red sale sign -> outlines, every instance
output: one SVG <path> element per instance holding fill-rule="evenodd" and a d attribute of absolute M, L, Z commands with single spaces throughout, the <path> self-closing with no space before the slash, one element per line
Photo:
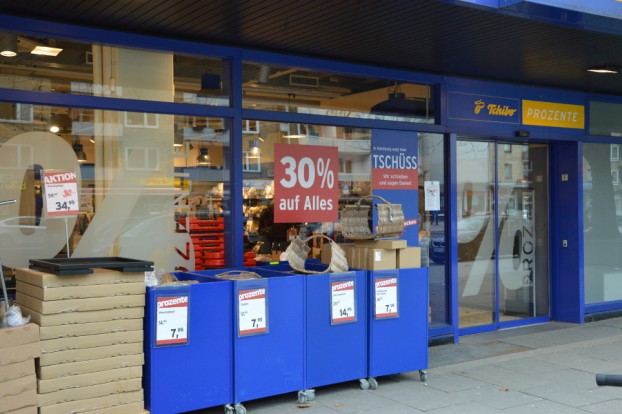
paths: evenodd
<path fill-rule="evenodd" d="M 338 220 L 338 190 L 337 175 L 338 151 L 337 147 L 281 144 L 275 144 L 275 160 L 274 221 L 278 223 L 293 222 L 321 222 Z"/>

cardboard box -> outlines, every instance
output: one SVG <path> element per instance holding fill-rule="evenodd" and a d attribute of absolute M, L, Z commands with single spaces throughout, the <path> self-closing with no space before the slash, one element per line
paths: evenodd
<path fill-rule="evenodd" d="M 37 389 L 39 394 L 71 389 L 102 384 L 107 383 L 138 378 L 142 378 L 142 366 L 136 366 L 102 371 L 84 374 L 37 381 Z"/>
<path fill-rule="evenodd" d="M 143 319 L 138 318 L 136 319 L 120 320 L 66 325 L 56 326 L 44 326 L 39 329 L 41 341 L 50 339 L 75 337 L 87 335 L 104 334 L 120 332 L 134 331 L 143 329 Z"/>
<path fill-rule="evenodd" d="M 41 354 L 39 361 L 39 366 L 44 367 L 49 365 L 71 363 L 126 355 L 141 354 L 143 351 L 143 341 L 134 343 L 98 347 L 63 351 Z"/>
<path fill-rule="evenodd" d="M 397 254 L 395 249 L 375 249 L 363 247 L 352 247 L 352 258 L 353 262 L 352 267 L 367 270 L 388 270 L 396 268 L 396 262 Z"/>
<path fill-rule="evenodd" d="M 35 364 L 34 359 L 29 359 L 11 364 L 3 365 L 0 369 L 0 389 L 2 389 L 3 382 L 18 378 L 29 376 L 35 374 Z"/>
<path fill-rule="evenodd" d="M 407 247 L 407 241 L 403 239 L 383 239 L 379 240 L 355 240 L 353 244 L 357 247 L 364 247 L 376 249 L 401 249 Z"/>
<path fill-rule="evenodd" d="M 144 282 L 145 277 L 144 272 L 123 272 L 111 270 L 95 268 L 93 273 L 84 275 L 60 276 L 25 268 L 20 269 L 16 269 L 15 276 L 16 280 L 33 285 L 41 287 L 58 287 L 81 286 L 107 284 L 119 284 Z"/>
<path fill-rule="evenodd" d="M 132 403 L 119 405 L 98 410 L 89 411 L 88 414 L 149 414 L 149 411 L 144 410 L 144 402 L 141 401 Z"/>
<path fill-rule="evenodd" d="M 406 247 L 408 248 L 398 249 L 397 252 L 397 269 L 406 268 L 417 268 L 421 267 L 421 247 Z"/>
<path fill-rule="evenodd" d="M 37 399 L 36 386 L 33 388 L 17 394 L 0 398 L 0 409 L 4 412 L 9 412 L 24 408 L 26 407 L 37 406 Z M 36 385 L 36 379 L 32 379 L 34 380 Z"/>
<path fill-rule="evenodd" d="M 31 390 L 36 389 L 36 377 L 34 373 L 28 376 L 17 378 L 1 383 L 0 388 L 0 401 L 4 398 L 22 394 L 26 392 Z M 1 404 L 0 406 L 0 410 L 4 410 Z"/>
<path fill-rule="evenodd" d="M 40 357 L 41 351 L 40 342 L 34 342 L 9 348 L 0 348 L 0 369 L 3 369 L 3 366 L 9 364 L 14 364 L 20 362 L 34 359 Z"/>
<path fill-rule="evenodd" d="M 31 316 L 31 320 L 42 327 L 51 326 L 63 326 L 77 324 L 133 319 L 144 317 L 144 307 L 139 307 L 99 310 L 95 311 L 75 312 L 46 315 L 35 311 L 25 306 L 21 306 L 23 314 Z"/>
<path fill-rule="evenodd" d="M 145 302 L 145 294 L 110 297 L 103 297 L 49 301 L 43 301 L 19 292 L 16 293 L 16 301 L 19 305 L 43 314 L 53 314 L 75 312 L 91 311 L 109 309 L 114 309 L 144 306 Z"/>
<path fill-rule="evenodd" d="M 15 347 L 20 345 L 39 341 L 39 326 L 34 323 L 29 323 L 24 326 L 4 328 L 0 329 L 0 349 L 4 348 Z"/>
<path fill-rule="evenodd" d="M 29 284 L 21 281 L 17 281 L 16 286 L 16 291 L 43 301 L 61 300 L 87 298 L 120 296 L 145 294 L 145 282 L 133 283 L 96 285 L 86 286 L 52 287 L 41 287 Z"/>
<path fill-rule="evenodd" d="M 77 412 L 91 412 L 95 410 L 102 410 L 126 404 L 145 401 L 144 400 L 142 388 L 141 390 L 129 392 L 125 392 L 99 397 L 91 398 L 63 403 L 39 407 L 39 414 L 63 414 Z"/>
<path fill-rule="evenodd" d="M 141 390 L 142 388 L 142 378 L 135 378 L 134 379 L 111 382 L 107 383 L 81 387 L 78 389 L 72 389 L 56 391 L 43 394 L 38 394 L 37 397 L 39 407 L 49 406 L 50 405 L 82 400 L 122 393 Z"/>
<path fill-rule="evenodd" d="M 140 342 L 142 343 L 144 335 L 141 329 L 136 331 L 120 332 L 97 335 L 88 335 L 76 337 L 51 339 L 41 341 L 41 350 L 42 354 L 71 350 L 99 347 L 105 346 Z"/>
<path fill-rule="evenodd" d="M 138 353 L 139 354 L 123 355 L 110 357 L 106 358 L 67 363 L 57 364 L 45 366 L 40 366 L 40 364 L 36 364 L 36 371 L 38 379 L 43 380 L 93 373 L 101 371 L 117 369 L 129 367 L 136 367 L 141 368 L 144 363 L 144 354 Z"/>

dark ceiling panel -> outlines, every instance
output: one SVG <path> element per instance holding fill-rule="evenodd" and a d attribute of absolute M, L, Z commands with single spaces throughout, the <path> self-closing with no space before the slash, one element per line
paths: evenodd
<path fill-rule="evenodd" d="M 208 2 L 192 0 L 8 0 L 0 3 L 0 12 L 139 33 L 258 48 L 265 50 L 428 72 L 608 93 L 622 94 L 622 76 L 596 76 L 585 72 L 585 67 L 605 63 L 622 64 L 622 37 L 536 21 L 487 10 L 454 5 L 449 2 L 434 0 L 405 1 L 401 0 L 290 0 L 286 2 L 281 0 L 212 0 Z"/>

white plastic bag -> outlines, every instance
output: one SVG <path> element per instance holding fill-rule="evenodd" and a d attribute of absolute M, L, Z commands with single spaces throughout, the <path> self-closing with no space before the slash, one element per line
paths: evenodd
<path fill-rule="evenodd" d="M 6 316 L 7 325 L 10 327 L 15 327 L 24 325 L 30 322 L 31 316 L 25 317 L 22 316 L 21 308 L 16 305 L 10 306 Z"/>

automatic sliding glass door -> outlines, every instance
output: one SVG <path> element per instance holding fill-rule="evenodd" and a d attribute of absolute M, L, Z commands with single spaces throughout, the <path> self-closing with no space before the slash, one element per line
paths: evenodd
<path fill-rule="evenodd" d="M 497 326 L 501 323 L 549 315 L 548 214 L 548 146 L 540 144 L 497 144 L 485 141 L 459 140 L 457 148 L 457 223 L 459 302 L 459 327 Z"/>

